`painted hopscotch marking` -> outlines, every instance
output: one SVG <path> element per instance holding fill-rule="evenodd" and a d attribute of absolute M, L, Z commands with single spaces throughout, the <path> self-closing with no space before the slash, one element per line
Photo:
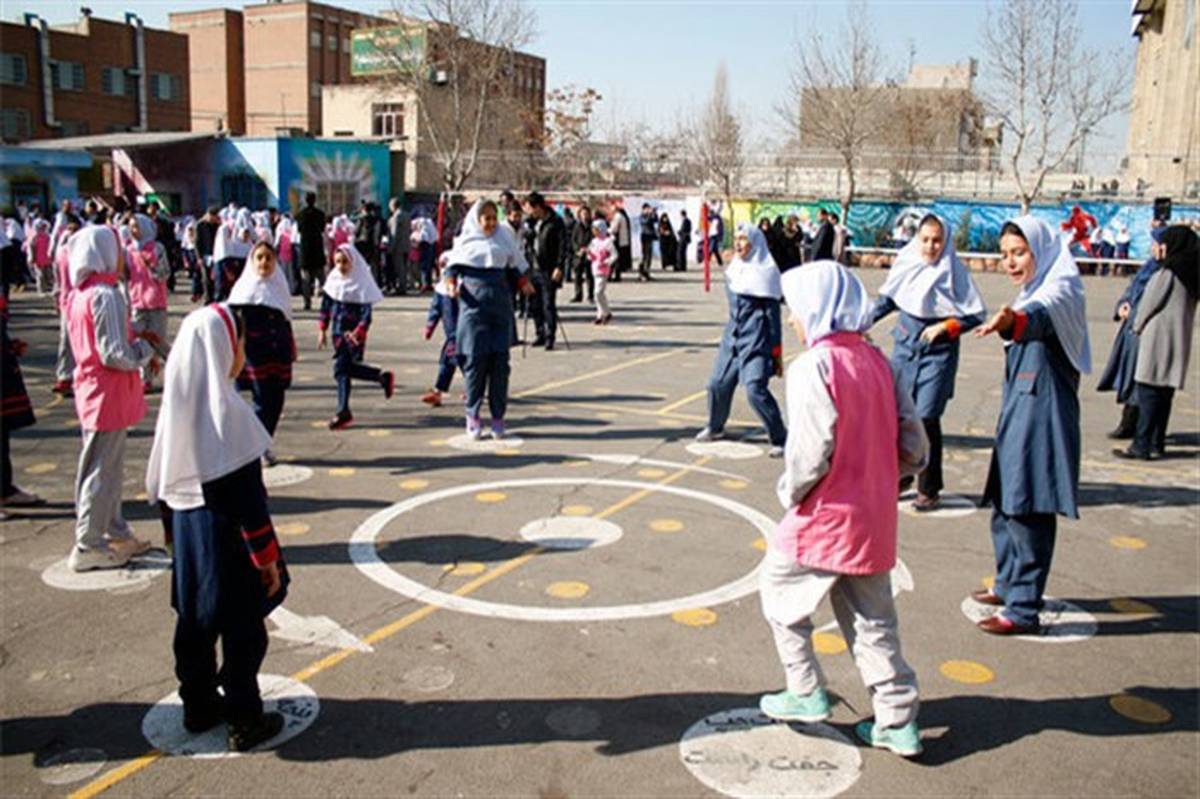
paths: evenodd
<path fill-rule="evenodd" d="M 1014 636 L 1023 640 L 1045 643 L 1075 643 L 1086 640 L 1094 636 L 1098 629 L 1098 623 L 1094 616 L 1073 603 L 1046 596 L 1043 609 L 1039 615 L 1041 630 L 1040 634 Z M 961 603 L 962 612 L 973 624 L 997 614 L 1001 608 L 980 603 L 968 596 Z"/>
<path fill-rule="evenodd" d="M 721 794 L 739 799 L 754 797 L 834 797 L 853 786 L 861 776 L 862 762 L 859 750 L 846 736 L 828 724 L 792 725 L 770 719 L 755 708 L 741 708 L 712 714 L 694 724 L 684 733 L 679 746 L 679 756 L 685 768 L 705 786 Z"/>
<path fill-rule="evenodd" d="M 572 621 L 601 621 L 662 616 L 684 610 L 713 606 L 745 597 L 757 591 L 757 566 L 744 576 L 712 590 L 673 599 L 625 605 L 568 608 L 529 606 L 484 601 L 441 591 L 400 574 L 380 558 L 376 550 L 376 540 L 384 528 L 395 519 L 424 505 L 475 492 L 493 493 L 500 489 L 582 485 L 631 489 L 646 493 L 659 492 L 714 505 L 744 519 L 761 535 L 769 535 L 775 527 L 775 521 L 753 508 L 721 496 L 675 486 L 649 484 L 627 480 L 575 478 L 528 478 L 488 483 L 456 486 L 410 498 L 377 512 L 356 529 L 349 542 L 349 554 L 356 567 L 377 584 L 423 603 L 445 609 L 493 618 L 551 622 Z"/>

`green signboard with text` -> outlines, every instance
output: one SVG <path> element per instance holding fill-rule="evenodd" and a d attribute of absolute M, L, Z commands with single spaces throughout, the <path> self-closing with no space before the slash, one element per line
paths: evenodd
<path fill-rule="evenodd" d="M 355 76 L 379 75 L 394 71 L 400 66 L 418 64 L 423 61 L 425 48 L 425 30 L 405 26 L 392 26 L 357 30 L 352 33 L 351 44 L 351 73 Z"/>

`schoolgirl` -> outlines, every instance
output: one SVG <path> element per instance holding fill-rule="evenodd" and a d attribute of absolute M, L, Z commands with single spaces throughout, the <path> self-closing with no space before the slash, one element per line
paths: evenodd
<path fill-rule="evenodd" d="M 333 265 L 322 288 L 322 302 L 318 317 L 318 349 L 327 345 L 327 332 L 332 327 L 334 375 L 337 386 L 338 410 L 328 423 L 329 430 L 342 430 L 354 420 L 349 405 L 352 379 L 374 382 L 382 387 L 386 399 L 394 393 L 395 381 L 394 372 L 381 370 L 363 363 L 367 336 L 372 318 L 372 305 L 381 301 L 383 296 L 373 278 L 368 264 L 352 243 L 344 243 L 334 251 Z"/>
<path fill-rule="evenodd" d="M 71 282 L 68 244 L 70 237 L 80 229 L 81 222 L 78 216 L 70 213 L 64 227 L 65 232 L 61 239 L 61 243 L 55 255 L 55 288 L 59 321 L 59 336 L 56 361 L 55 375 L 56 381 L 52 389 L 54 393 L 64 396 L 72 396 L 72 382 L 75 363 L 71 348 L 67 322 L 73 287 Z"/>
<path fill-rule="evenodd" d="M 131 222 L 130 229 L 133 239 L 126 251 L 126 261 L 128 273 L 128 284 L 133 326 L 136 331 L 151 331 L 159 341 L 166 341 L 168 317 L 168 279 L 171 273 L 171 268 L 165 248 L 157 240 L 157 225 L 148 215 L 136 214 Z M 153 376 L 146 366 L 142 371 L 143 388 L 148 392 L 152 389 Z"/>
<path fill-rule="evenodd" d="M 959 336 L 984 322 L 986 309 L 969 273 L 954 251 L 951 226 L 935 214 L 927 214 L 920 222 L 916 236 L 900 250 L 874 306 L 872 322 L 877 322 L 898 309 L 901 317 L 893 331 L 894 344 L 891 361 L 900 382 L 915 404 L 930 443 L 929 465 L 918 477 L 918 494 L 911 507 L 918 512 L 933 510 L 940 506 L 940 494 L 944 486 L 942 467 L 942 433 L 940 421 L 949 400 L 953 395 L 959 359 Z"/>
<path fill-rule="evenodd" d="M 616 264 L 618 255 L 616 245 L 609 233 L 607 223 L 602 219 L 597 219 L 592 223 L 593 237 L 589 243 L 586 252 L 594 284 L 594 300 L 596 304 L 596 316 L 594 325 L 607 325 L 613 318 L 607 296 L 607 288 L 612 270 Z"/>
<path fill-rule="evenodd" d="M 457 336 L 458 312 L 458 299 L 452 295 L 448 278 L 444 273 L 437 284 L 428 311 L 424 333 L 425 340 L 430 340 L 440 321 L 443 330 L 444 340 L 439 359 L 438 373 L 434 386 L 422 397 L 422 401 L 434 407 L 439 407 L 442 403 L 442 394 L 449 390 L 455 372 L 458 367 Z"/>

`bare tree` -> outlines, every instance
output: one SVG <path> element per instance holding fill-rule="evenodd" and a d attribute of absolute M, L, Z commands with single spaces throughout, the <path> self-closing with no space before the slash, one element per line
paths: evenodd
<path fill-rule="evenodd" d="M 497 131 L 493 123 L 502 104 L 520 102 L 517 96 L 516 51 L 531 42 L 535 29 L 535 16 L 522 0 L 392 0 L 398 22 L 394 28 L 381 28 L 372 39 L 373 48 L 389 67 L 380 80 L 414 99 L 419 115 L 417 127 L 421 150 L 428 148 L 441 171 L 441 181 L 446 192 L 458 192 L 476 170 L 483 146 L 495 140 L 504 141 L 506 133 L 518 142 L 528 138 L 528 131 Z"/>
<path fill-rule="evenodd" d="M 797 139 L 802 150 L 833 152 L 846 176 L 841 193 L 841 218 L 846 220 L 856 192 L 856 170 L 866 145 L 877 139 L 889 120 L 880 110 L 888 107 L 895 90 L 893 80 L 886 83 L 887 67 L 870 25 L 870 17 L 864 4 L 852 4 L 847 9 L 847 17 L 836 41 L 828 42 L 814 26 L 806 42 L 796 40 L 785 98 L 777 108 L 790 136 Z"/>
<path fill-rule="evenodd" d="M 1132 70 L 1127 58 L 1089 48 L 1078 22 L 1078 0 L 1006 0 L 990 8 L 982 37 L 987 69 L 985 100 L 988 110 L 1010 134 L 1009 166 L 1018 190 L 1022 214 L 1041 195 L 1046 176 L 1064 164 L 1104 120 L 1129 108 L 1128 92 Z"/>
<path fill-rule="evenodd" d="M 710 97 L 695 118 L 681 125 L 678 140 L 682 143 L 688 159 L 694 163 L 705 181 L 714 183 L 731 215 L 729 224 L 733 225 L 733 198 L 739 186 L 745 165 L 745 155 L 741 121 L 732 109 L 728 91 L 728 80 L 726 65 L 722 62 L 717 68 Z"/>

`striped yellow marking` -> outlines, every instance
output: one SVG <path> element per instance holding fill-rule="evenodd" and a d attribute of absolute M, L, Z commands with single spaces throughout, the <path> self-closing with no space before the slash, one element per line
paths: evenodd
<path fill-rule="evenodd" d="M 667 358 L 674 357 L 684 352 L 686 348 L 681 347 L 641 358 L 635 359 L 609 367 L 562 380 L 552 381 L 530 389 L 514 394 L 512 398 L 522 398 L 542 393 L 554 389 L 590 380 L 637 366 L 656 362 Z M 604 353 L 597 353 L 595 357 Z"/>
<path fill-rule="evenodd" d="M 947 678 L 953 681 L 966 684 L 982 684 L 990 682 L 995 678 L 995 673 L 982 664 L 973 661 L 959 660 L 950 660 L 942 663 L 939 667 L 939 672 Z"/>
<path fill-rule="evenodd" d="M 156 751 L 152 751 L 108 772 L 100 777 L 68 795 L 68 799 L 91 799 L 122 781 L 141 771 L 163 757 L 163 753 Z"/>
<path fill-rule="evenodd" d="M 718 616 L 716 612 L 706 608 L 697 608 L 677 611 L 671 614 L 671 618 L 677 623 L 692 627 L 702 627 L 712 625 L 716 623 Z"/>
<path fill-rule="evenodd" d="M 637 471 L 637 475 L 644 478 L 649 478 L 656 479 L 662 477 L 668 473 L 664 470 L 659 468 L 644 468 Z"/>
<path fill-rule="evenodd" d="M 388 437 L 392 435 L 392 431 L 387 429 L 372 429 L 367 432 L 369 437 L 377 438 Z"/>
<path fill-rule="evenodd" d="M 428 441 L 429 446 L 438 447 L 447 446 L 447 439 L 441 438 L 439 439 L 433 439 Z"/>
<path fill-rule="evenodd" d="M 654 492 L 655 488 L 647 488 L 638 491 L 619 501 L 597 514 L 594 518 L 601 519 L 606 518 L 638 502 Z M 682 468 L 659 481 L 658 485 L 668 485 L 676 481 L 696 468 L 703 466 L 712 460 L 712 456 L 704 456 L 691 466 Z"/>

